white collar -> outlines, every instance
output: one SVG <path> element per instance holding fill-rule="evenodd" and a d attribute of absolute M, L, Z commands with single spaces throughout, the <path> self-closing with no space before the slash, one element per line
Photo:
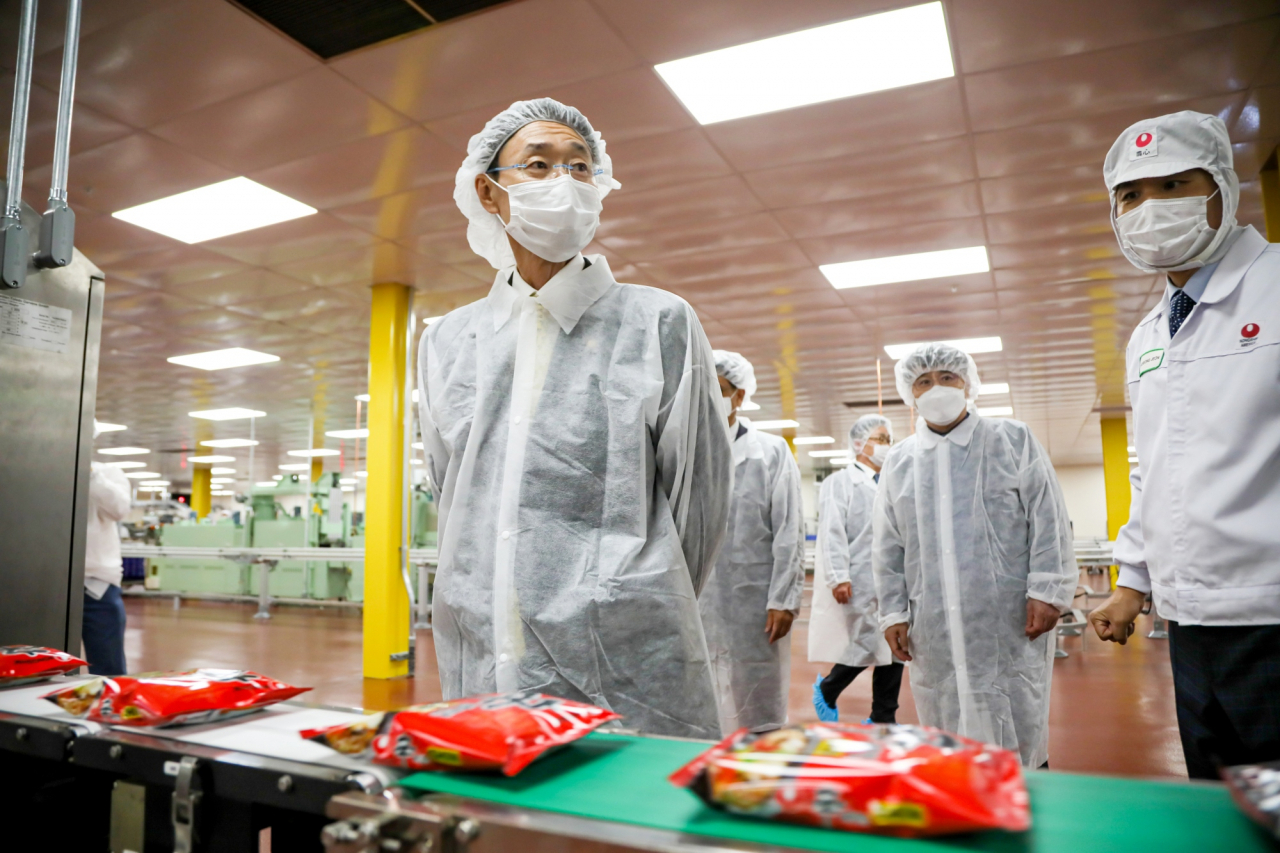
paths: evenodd
<path fill-rule="evenodd" d="M 980 416 L 970 408 L 968 417 L 957 426 L 944 435 L 937 433 L 930 429 L 922 417 L 917 419 L 916 428 L 916 436 L 922 447 L 929 449 L 937 446 L 941 441 L 946 440 L 963 447 L 968 445 L 977 426 Z"/>
<path fill-rule="evenodd" d="M 852 467 L 856 468 L 864 472 L 868 478 L 874 479 L 879 473 L 874 469 L 855 459 Z"/>
<path fill-rule="evenodd" d="M 729 428 L 733 430 L 732 443 L 732 453 L 735 466 L 750 458 L 763 458 L 764 452 L 758 437 L 759 433 L 750 420 L 739 414 L 736 418 L 734 425 Z M 747 430 L 739 435 L 739 426 Z"/>
<path fill-rule="evenodd" d="M 495 331 L 500 330 L 512 316 L 513 310 L 522 298 L 535 298 L 552 316 L 566 334 L 571 333 L 585 312 L 616 283 L 606 260 L 602 255 L 584 256 L 580 254 L 572 259 L 538 291 L 522 280 L 514 267 L 508 267 L 498 272 L 487 298 L 491 307 Z"/>

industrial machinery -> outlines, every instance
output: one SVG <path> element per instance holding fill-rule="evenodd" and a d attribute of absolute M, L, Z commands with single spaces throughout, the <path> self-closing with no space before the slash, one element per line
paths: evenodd
<path fill-rule="evenodd" d="M 72 247 L 74 219 L 66 200 L 70 129 L 79 29 L 80 0 L 68 4 L 49 208 L 43 218 L 21 200 L 28 106 L 35 40 L 36 2 L 23 0 L 18 36 L 18 48 L 0 238 L 0 427 L 4 437 L 0 489 L 8 523 L 2 567 L 4 592 L 0 597 L 0 643 L 23 642 L 79 650 L 85 542 L 104 281 L 100 271 Z"/>

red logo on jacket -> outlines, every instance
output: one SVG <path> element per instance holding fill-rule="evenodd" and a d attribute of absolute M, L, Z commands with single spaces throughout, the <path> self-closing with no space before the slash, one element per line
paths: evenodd
<path fill-rule="evenodd" d="M 1242 338 L 1250 339 L 1254 338 L 1260 333 L 1260 327 L 1254 323 L 1249 323 L 1244 326 L 1241 331 Z"/>

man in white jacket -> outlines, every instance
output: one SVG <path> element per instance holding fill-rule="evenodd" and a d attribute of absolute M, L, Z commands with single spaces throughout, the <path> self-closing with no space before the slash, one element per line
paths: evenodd
<path fill-rule="evenodd" d="M 1134 331 L 1127 349 L 1127 380 L 1138 465 L 1131 471 L 1131 516 L 1115 541 L 1114 556 L 1120 567 L 1117 590 L 1089 619 L 1102 639 L 1125 643 L 1149 592 L 1157 613 L 1168 621 L 1177 715 L 1189 776 L 1217 779 L 1219 766 L 1280 760 L 1280 389 L 1280 246 L 1269 244 L 1253 227 L 1236 224 L 1239 186 L 1226 127 L 1216 116 L 1182 112 L 1139 122 L 1122 133 L 1107 156 L 1103 172 L 1112 198 L 1112 220 L 1122 251 L 1136 267 L 1164 279 L 1162 298 Z"/>
<path fill-rule="evenodd" d="M 872 515 L 879 475 L 892 443 L 892 424 L 881 415 L 867 414 L 857 420 L 849 432 L 849 453 L 855 457 L 854 463 L 824 479 L 820 490 L 817 557 L 815 565 L 814 595 L 809 627 L 809 661 L 835 664 L 826 677 L 818 677 L 813 688 L 813 704 L 820 721 L 838 721 L 837 698 L 865 669 L 874 666 L 870 722 L 895 724 L 904 666 L 894 660 L 881 632 L 872 564 Z"/>
<path fill-rule="evenodd" d="M 120 588 L 123 572 L 118 523 L 128 515 L 131 505 L 131 486 L 121 469 L 93 462 L 90 480 L 84 583 L 85 587 L 82 628 L 82 639 L 91 673 L 98 675 L 123 675 L 126 671 L 124 640 L 126 617 Z"/>

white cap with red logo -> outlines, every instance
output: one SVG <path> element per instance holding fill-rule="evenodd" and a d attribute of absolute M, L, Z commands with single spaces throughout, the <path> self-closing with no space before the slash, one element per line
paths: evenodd
<path fill-rule="evenodd" d="M 1231 143 L 1224 122 L 1216 116 L 1190 111 L 1183 111 L 1137 122 L 1126 129 L 1113 144 L 1104 161 L 1104 178 L 1111 197 L 1113 226 L 1115 219 L 1115 187 L 1121 183 L 1146 178 L 1161 177 L 1195 169 L 1202 169 L 1210 174 L 1221 190 L 1223 205 L 1222 224 L 1202 263 L 1210 263 L 1220 259 L 1214 256 L 1234 229 L 1239 200 L 1239 179 L 1234 169 Z M 1126 250 L 1125 255 L 1141 269 L 1148 268 Z"/>

